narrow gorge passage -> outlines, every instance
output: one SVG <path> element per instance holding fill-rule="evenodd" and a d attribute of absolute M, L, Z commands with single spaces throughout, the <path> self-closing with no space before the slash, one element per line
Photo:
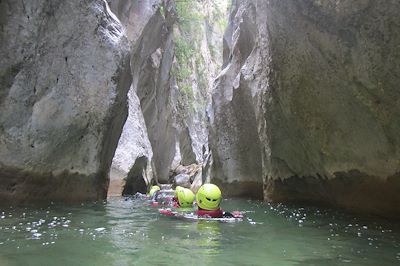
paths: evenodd
<path fill-rule="evenodd" d="M 400 77 L 400 1 L 346 0 L 143 0 L 0 0 L 0 265 L 168 265 L 183 264 L 206 265 L 396 265 L 400 262 L 400 134 Z M 179 191 L 188 191 L 187 211 L 180 204 Z M 215 190 L 202 194 L 197 191 L 211 185 Z M 206 200 L 216 205 L 209 209 L 203 208 Z"/>
<path fill-rule="evenodd" d="M 120 195 L 129 191 L 130 195 L 143 191 L 142 178 L 147 185 L 170 183 L 188 186 L 195 190 L 203 181 L 202 168 L 205 158 L 209 156 L 207 115 L 206 110 L 210 103 L 213 83 L 222 65 L 222 45 L 223 33 L 227 23 L 228 5 L 227 1 L 207 1 L 203 3 L 196 1 L 179 1 L 175 3 L 169 1 L 150 4 L 133 4 L 128 2 L 110 6 L 122 18 L 121 22 L 128 29 L 138 28 L 137 23 L 133 18 L 144 10 L 147 12 L 134 36 L 128 36 L 132 43 L 131 60 L 131 67 L 133 82 L 128 94 L 128 115 L 112 163 L 110 177 L 109 195 Z M 146 164 L 138 163 L 138 160 L 148 160 Z M 132 171 L 141 173 L 130 177 Z"/>

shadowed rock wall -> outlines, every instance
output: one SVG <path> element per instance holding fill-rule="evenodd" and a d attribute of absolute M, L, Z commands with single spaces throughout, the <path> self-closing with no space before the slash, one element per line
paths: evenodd
<path fill-rule="evenodd" d="M 237 180 L 261 183 L 264 178 L 265 198 L 272 201 L 304 201 L 331 204 L 388 215 L 400 215 L 399 177 L 400 113 L 398 82 L 400 55 L 398 48 L 400 21 L 398 15 L 400 4 L 396 1 L 379 2 L 375 1 L 233 1 L 230 24 L 225 36 L 224 69 L 218 78 L 213 98 L 213 112 L 211 116 L 211 143 L 214 159 L 214 180 L 232 185 Z M 251 136 L 252 145 L 243 141 L 244 136 Z"/>
<path fill-rule="evenodd" d="M 261 154 L 262 148 L 259 137 L 257 127 L 258 104 L 263 87 L 255 87 L 256 83 L 248 80 L 247 73 L 242 72 L 246 67 L 246 60 L 255 60 L 258 54 L 252 54 L 252 58 L 249 59 L 250 54 L 254 48 L 257 36 L 256 11 L 252 4 L 239 6 L 234 3 L 232 7 L 232 12 L 228 26 L 224 36 L 224 68 L 216 80 L 212 98 L 212 108 L 209 113 L 210 119 L 210 148 L 212 152 L 213 162 L 211 169 L 211 181 L 223 187 L 224 194 L 232 196 L 249 196 L 262 198 L 262 183 Z"/>
<path fill-rule="evenodd" d="M 173 13 L 173 6 L 165 6 L 166 17 L 158 10 L 151 18 L 143 31 L 143 34 L 137 43 L 134 54 L 132 52 L 131 62 L 133 77 L 133 89 L 136 90 L 138 95 L 153 152 L 152 163 L 152 170 L 158 182 L 167 182 L 168 178 L 168 172 L 175 154 L 176 132 L 174 125 L 175 120 L 173 114 L 174 109 L 173 98 L 173 92 L 174 88 L 171 84 L 171 79 L 170 72 L 174 56 L 174 47 L 172 30 L 171 28 L 174 22 Z"/>
<path fill-rule="evenodd" d="M 105 1 L 96 0 L 87 1 L 1 1 L 0 6 L 0 173 L 0 202 L 23 202 L 39 200 L 53 200 L 74 201 L 103 199 L 106 195 L 108 183 L 108 171 L 127 112 L 126 105 L 126 94 L 131 82 L 127 42 L 123 29 L 117 18 L 110 11 Z"/>

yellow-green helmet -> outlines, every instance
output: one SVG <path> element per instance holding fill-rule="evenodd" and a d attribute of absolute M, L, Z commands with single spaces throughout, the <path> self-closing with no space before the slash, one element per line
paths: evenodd
<path fill-rule="evenodd" d="M 193 192 L 189 189 L 180 187 L 178 191 L 177 189 L 177 196 L 180 207 L 184 208 L 188 207 L 192 207 L 195 196 Z"/>
<path fill-rule="evenodd" d="M 149 196 L 152 197 L 156 191 L 160 190 L 160 187 L 156 185 L 154 186 L 152 186 L 149 192 Z"/>
<path fill-rule="evenodd" d="M 217 185 L 211 184 L 203 184 L 199 189 L 196 195 L 196 198 L 197 204 L 201 209 L 208 210 L 218 210 L 222 199 L 221 192 Z"/>
<path fill-rule="evenodd" d="M 176 186 L 174 195 L 175 195 L 176 198 L 178 194 L 178 191 L 182 189 L 184 187 L 178 186 Z"/>

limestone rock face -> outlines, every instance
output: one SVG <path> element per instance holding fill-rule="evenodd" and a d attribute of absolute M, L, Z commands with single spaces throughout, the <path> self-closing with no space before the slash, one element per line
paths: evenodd
<path fill-rule="evenodd" d="M 123 124 L 127 114 L 126 95 L 131 82 L 128 55 L 129 50 L 123 27 L 104 1 L 96 0 L 46 1 L 0 1 L 0 178 L 0 201 L 24 202 L 34 200 L 54 200 L 75 201 L 104 198 L 107 191 L 108 180 L 107 175 Z"/>
<path fill-rule="evenodd" d="M 223 187 L 224 195 L 262 197 L 262 168 L 261 153 L 262 149 L 257 128 L 258 104 L 263 87 L 257 87 L 254 81 L 248 80 L 247 67 L 246 63 L 251 64 L 245 60 L 255 61 L 259 55 L 254 53 L 249 57 L 255 45 L 257 25 L 255 20 L 256 14 L 255 10 L 244 4 L 238 7 L 233 6 L 234 10 L 231 15 L 230 22 L 224 36 L 224 55 L 229 53 L 224 62 L 224 68 L 216 80 L 212 98 L 212 108 L 209 112 L 210 122 L 210 135 L 209 139 L 213 160 L 211 168 L 211 181 Z M 255 76 L 261 80 L 262 76 Z"/>
<path fill-rule="evenodd" d="M 148 1 L 114 1 L 111 6 L 121 19 L 121 21 L 129 31 L 128 36 L 131 47 L 131 67 L 133 80 L 129 95 L 129 110 L 132 110 L 132 114 L 125 123 L 121 138 L 114 159 L 112 176 L 119 180 L 123 177 L 127 177 L 129 171 L 141 165 L 151 166 L 153 176 L 157 182 L 167 182 L 169 169 L 175 156 L 177 134 L 175 124 L 175 108 L 176 102 L 175 92 L 176 88 L 170 74 L 174 56 L 174 41 L 172 29 L 175 19 L 175 2 L 170 0 Z M 136 158 L 147 157 L 148 164 L 137 163 Z M 134 175 L 140 179 L 139 175 Z"/>
<path fill-rule="evenodd" d="M 130 170 L 126 178 L 126 181 L 123 188 L 122 195 L 132 195 L 137 193 L 138 192 L 143 194 L 147 192 L 147 189 L 148 185 L 146 182 L 145 170 L 146 170 L 148 163 L 148 158 L 145 156 L 141 156 L 136 159 L 134 164 L 133 166 Z"/>
<path fill-rule="evenodd" d="M 213 6 L 211 1 L 205 1 L 208 7 L 200 10 L 196 7 L 203 7 L 203 3 L 195 7 L 191 3 L 166 0 L 152 1 L 122 1 L 111 1 L 111 7 L 118 16 L 127 30 L 127 34 L 131 45 L 131 65 L 133 80 L 129 95 L 129 112 L 113 162 L 111 177 L 112 184 L 117 180 L 117 190 L 122 191 L 126 179 L 133 166 L 137 167 L 136 159 L 145 156 L 149 162 L 146 167 L 152 166 L 152 173 L 148 178 L 154 177 L 157 182 L 167 182 L 169 177 L 169 171 L 181 165 L 189 165 L 202 162 L 202 151 L 207 142 L 206 118 L 204 114 L 204 110 L 208 100 L 208 82 L 214 74 L 216 63 L 212 61 L 208 38 L 215 37 L 214 31 L 206 32 L 210 27 L 205 27 L 205 21 L 192 20 L 192 13 L 188 17 L 184 17 L 188 12 L 178 14 L 177 9 L 186 7 L 198 14 L 210 14 L 214 12 L 208 12 Z M 183 20 L 186 24 L 185 38 L 178 34 Z M 188 49 L 196 55 L 181 61 L 180 55 L 187 54 Z M 187 84 L 186 89 L 182 89 L 182 78 Z M 187 38 L 196 34 L 196 38 L 188 42 Z M 191 73 L 184 78 L 180 71 Z M 184 69 L 181 65 L 182 61 L 186 64 Z M 137 97 L 138 101 L 130 100 Z M 180 21 L 176 21 L 180 15 Z M 187 48 L 195 45 L 195 48 Z M 140 179 L 140 175 L 134 175 Z"/>
<path fill-rule="evenodd" d="M 250 1 L 243 0 L 233 2 L 231 18 L 225 37 L 224 68 L 218 79 L 213 98 L 210 140 L 214 157 L 213 172 L 214 180 L 232 185 L 235 181 L 261 183 L 264 177 L 265 199 L 275 201 L 308 201 L 333 204 L 378 213 L 400 216 L 399 176 L 400 114 L 400 92 L 397 85 L 399 81 L 400 57 L 398 46 L 400 42 L 399 19 L 400 4 L 396 1 L 304 1 Z"/>
<path fill-rule="evenodd" d="M 124 192 L 126 194 L 139 192 L 146 192 L 146 183 L 149 183 L 149 176 L 147 175 L 150 169 L 149 168 L 152 155 L 152 151 L 139 101 L 135 91 L 132 88 L 128 93 L 128 116 L 123 128 L 112 163 L 110 175 L 110 186 L 108 192 L 108 196 L 119 196 Z M 139 187 L 134 185 L 139 183 Z M 145 189 L 143 191 L 143 182 Z"/>
<path fill-rule="evenodd" d="M 175 75 L 178 94 L 176 117 L 180 155 L 181 159 L 180 163 L 184 166 L 188 166 L 195 163 L 201 166 L 206 164 L 205 158 L 209 154 L 208 143 L 208 132 L 206 110 L 211 100 L 211 92 L 214 80 L 217 75 L 222 64 L 222 37 L 225 26 L 228 1 L 203 0 L 205 1 L 176 1 L 178 19 L 175 29 L 175 39 L 176 45 L 175 49 L 176 59 L 173 69 Z M 201 172 L 207 176 L 208 171 Z M 198 176 L 201 184 L 201 173 Z"/>
<path fill-rule="evenodd" d="M 174 46 L 172 30 L 171 29 L 173 21 L 168 21 L 158 10 L 150 19 L 136 45 L 131 57 L 131 62 L 133 78 L 133 89 L 137 92 L 153 153 L 151 166 L 154 174 L 159 182 L 168 182 L 168 173 L 175 154 L 176 136 L 173 95 L 174 87 L 171 79 L 170 72 L 174 57 Z M 172 14 L 169 10 L 173 7 L 166 6 L 166 10 L 167 14 Z"/>
<path fill-rule="evenodd" d="M 108 192 L 108 196 L 120 196 L 123 194 L 134 194 L 137 192 L 146 192 L 146 184 L 150 182 L 151 176 L 150 174 L 151 170 L 152 148 L 149 140 L 147 128 L 144 119 L 139 99 L 137 95 L 136 81 L 130 88 L 128 95 L 128 116 L 123 128 L 113 160 L 110 175 L 110 186 Z M 135 54 L 140 47 L 139 43 L 146 34 L 152 34 L 147 30 L 151 28 L 151 18 L 156 15 L 161 1 L 143 1 L 137 2 L 121 0 L 111 2 L 111 8 L 120 19 L 126 30 L 131 49 L 131 53 Z M 136 71 L 135 66 L 132 70 Z"/>
<path fill-rule="evenodd" d="M 119 19 L 124 26 L 126 30 L 126 34 L 129 41 L 134 44 L 142 34 L 144 28 L 147 24 L 149 20 L 156 12 L 161 5 L 164 0 L 150 0 L 142 1 L 120 0 L 113 0 L 109 2 L 110 7 L 113 12 Z"/>

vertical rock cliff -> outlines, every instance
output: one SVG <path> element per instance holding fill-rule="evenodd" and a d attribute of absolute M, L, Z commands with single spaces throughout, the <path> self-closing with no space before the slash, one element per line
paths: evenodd
<path fill-rule="evenodd" d="M 146 183 L 152 176 L 149 174 L 152 156 L 152 148 L 149 140 L 148 133 L 142 110 L 140 101 L 137 94 L 137 90 L 138 77 L 136 77 L 128 92 L 128 116 L 123 128 L 113 160 L 110 175 L 110 187 L 108 193 L 109 196 L 117 196 L 123 193 L 132 194 L 139 191 L 146 192 Z M 114 13 L 120 18 L 121 22 L 125 27 L 131 49 L 131 54 L 136 54 L 140 52 L 140 47 L 150 45 L 141 43 L 145 35 L 152 34 L 149 30 L 153 26 L 154 16 L 160 16 L 159 11 L 162 1 L 141 1 L 137 2 L 131 1 L 111 1 L 110 6 Z M 136 64 L 131 70 L 137 72 Z M 148 54 L 143 61 L 150 60 Z M 157 38 L 162 38 L 160 34 Z"/>
<path fill-rule="evenodd" d="M 174 57 L 174 47 L 172 27 L 175 20 L 174 15 L 174 1 L 162 1 L 153 5 L 154 11 L 145 25 L 139 37 L 132 47 L 131 58 L 131 64 L 133 80 L 131 89 L 137 94 L 140 104 L 152 151 L 151 163 L 153 174 L 159 182 L 166 182 L 168 179 L 168 172 L 175 154 L 176 131 L 174 125 L 174 117 L 173 88 L 170 73 Z"/>
<path fill-rule="evenodd" d="M 176 59 L 176 3 L 171 0 L 137 1 L 71 1 L 67 2 L 42 0 L 30 3 L 23 1 L 2 1 L 0 15 L 1 36 L 0 101 L 0 185 L 0 198 L 20 202 L 35 200 L 79 200 L 102 199 L 106 195 L 110 165 L 112 161 L 110 194 L 143 192 L 153 176 L 157 182 L 167 182 L 173 160 L 179 152 L 179 143 L 182 156 L 176 163 L 188 164 L 201 162 L 201 150 L 206 141 L 204 109 L 207 101 L 207 85 L 199 88 L 195 79 L 189 90 L 196 89 L 196 97 L 201 94 L 201 103 L 193 102 L 191 106 L 182 96 L 176 76 L 180 72 L 173 70 Z M 189 66 L 193 73 L 200 68 Z M 194 79 L 200 76 L 192 74 Z M 182 113 L 186 119 L 180 119 Z"/>
<path fill-rule="evenodd" d="M 126 107 L 126 95 L 131 82 L 129 63 L 129 51 L 123 27 L 111 11 L 105 1 L 96 0 L 46 1 L 0 1 L 0 159 L 0 201 L 23 202 L 34 200 L 59 200 L 74 201 L 100 199 L 104 198 L 107 192 L 109 168 L 127 112 Z"/>
<path fill-rule="evenodd" d="M 278 201 L 307 201 L 331 204 L 388 215 L 399 215 L 400 190 L 399 163 L 400 92 L 397 88 L 400 56 L 398 46 L 400 40 L 398 15 L 400 4 L 396 1 L 379 2 L 375 1 L 246 1 L 234 1 L 229 25 L 224 38 L 224 68 L 218 78 L 213 97 L 210 140 L 214 158 L 213 179 L 228 187 L 243 190 L 241 183 L 250 182 L 260 184 L 264 182 L 264 195 L 267 200 Z"/>
<path fill-rule="evenodd" d="M 186 166 L 191 164 L 208 165 L 209 152 L 208 149 L 208 131 L 207 124 L 206 109 L 210 102 L 210 96 L 214 80 L 222 64 L 222 37 L 227 19 L 227 2 L 223 1 L 190 1 L 177 2 L 177 11 L 178 17 L 175 29 L 175 55 L 176 59 L 172 71 L 175 77 L 178 90 L 176 120 L 178 135 L 178 143 L 181 159 L 180 164 Z M 201 183 L 201 178 L 202 174 L 200 170 L 196 176 L 197 184 Z M 207 176 L 207 170 L 203 172 Z M 195 190 L 196 186 L 191 186 Z M 190 170 L 188 166 L 186 169 Z"/>
<path fill-rule="evenodd" d="M 223 70 L 217 78 L 212 97 L 212 108 L 209 113 L 210 119 L 210 144 L 213 160 L 211 171 L 211 181 L 222 186 L 226 195 L 262 197 L 262 164 L 261 157 L 262 149 L 258 132 L 257 117 L 259 113 L 259 102 L 265 86 L 264 81 L 266 70 L 260 66 L 254 70 L 252 64 L 263 64 L 267 68 L 267 63 L 261 61 L 266 58 L 260 54 L 266 47 L 256 50 L 256 46 L 258 35 L 257 29 L 260 24 L 265 17 L 257 15 L 254 3 L 250 1 L 245 3 L 233 3 L 229 23 L 224 36 L 224 55 Z M 257 71 L 257 75 L 245 72 Z M 263 83 L 258 86 L 256 81 Z M 256 77 L 257 81 L 251 79 Z"/>
<path fill-rule="evenodd" d="M 202 4 L 197 1 L 176 2 L 172 1 L 151 1 L 145 2 L 117 1 L 110 5 L 128 31 L 127 35 L 131 45 L 131 65 L 133 80 L 129 95 L 129 112 L 113 162 L 111 182 L 115 179 L 120 192 L 125 183 L 123 178 L 130 182 L 145 177 L 148 183 L 153 176 L 156 182 L 168 182 L 171 174 L 177 166 L 202 163 L 203 149 L 207 141 L 205 109 L 209 99 L 208 90 L 218 69 L 220 48 L 219 31 L 222 35 L 222 24 L 210 25 L 209 20 L 218 17 L 225 19 L 224 9 L 210 1 L 206 1 Z M 147 169 L 138 170 L 144 174 L 137 174 L 138 166 L 135 160 L 146 160 L 146 164 L 138 163 Z M 134 176 L 132 180 L 131 169 L 136 169 Z M 141 112 L 136 108 L 140 106 Z"/>

